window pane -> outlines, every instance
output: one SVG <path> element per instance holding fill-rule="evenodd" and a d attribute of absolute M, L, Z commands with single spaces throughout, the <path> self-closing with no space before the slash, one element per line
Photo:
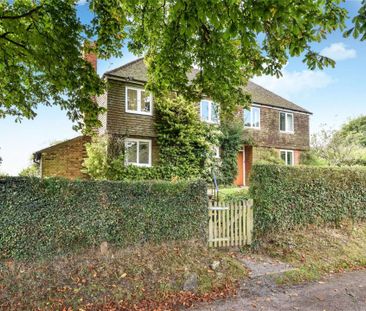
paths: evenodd
<path fill-rule="evenodd" d="M 146 112 L 150 112 L 151 106 L 151 96 L 146 93 L 145 91 L 141 91 L 141 111 Z"/>
<path fill-rule="evenodd" d="M 249 127 L 251 127 L 251 111 L 246 109 L 245 111 L 244 109 L 244 126 Z"/>
<path fill-rule="evenodd" d="M 201 120 L 203 120 L 208 121 L 209 119 L 209 102 L 207 101 L 201 101 L 200 109 L 201 111 L 200 110 Z"/>
<path fill-rule="evenodd" d="M 149 164 L 149 143 L 147 142 L 140 142 L 139 145 L 139 163 L 142 164 Z"/>
<path fill-rule="evenodd" d="M 280 154 L 281 158 L 285 164 L 286 162 L 286 151 L 281 151 Z"/>
<path fill-rule="evenodd" d="M 260 109 L 255 107 L 252 108 L 253 122 L 253 127 L 258 128 L 260 127 Z"/>
<path fill-rule="evenodd" d="M 293 116 L 292 114 L 288 114 L 286 115 L 287 123 L 286 121 L 287 125 L 287 131 L 293 132 L 291 131 L 295 130 L 293 128 Z"/>
<path fill-rule="evenodd" d="M 292 165 L 293 163 L 293 153 L 291 152 L 287 152 L 287 165 Z"/>
<path fill-rule="evenodd" d="M 137 111 L 137 92 L 136 90 L 128 89 L 127 92 L 127 108 L 128 110 Z"/>
<path fill-rule="evenodd" d="M 219 114 L 218 109 L 218 105 L 215 103 L 211 103 L 211 121 L 215 123 L 218 123 L 219 117 L 218 119 Z"/>
<path fill-rule="evenodd" d="M 280 130 L 282 131 L 286 131 L 286 114 L 281 112 L 280 115 Z"/>
<path fill-rule="evenodd" d="M 126 159 L 127 163 L 137 163 L 137 142 L 131 141 L 126 143 Z"/>

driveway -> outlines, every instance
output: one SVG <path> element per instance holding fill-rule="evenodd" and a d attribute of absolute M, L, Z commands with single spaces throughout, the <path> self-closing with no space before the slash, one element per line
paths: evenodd
<path fill-rule="evenodd" d="M 247 282 L 242 284 L 237 297 L 222 301 L 217 301 L 213 303 L 201 305 L 193 310 L 200 311 L 219 310 L 226 311 L 243 310 L 248 311 L 257 310 L 279 310 L 284 311 L 291 310 L 318 311 L 329 311 L 340 310 L 345 311 L 358 310 L 356 311 L 366 310 L 366 270 L 332 275 L 326 278 L 320 282 L 310 283 L 302 285 L 286 287 L 276 285 L 272 278 L 267 276 L 252 279 Z"/>

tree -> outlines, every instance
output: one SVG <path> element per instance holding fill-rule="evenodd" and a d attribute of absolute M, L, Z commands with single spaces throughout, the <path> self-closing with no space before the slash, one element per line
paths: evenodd
<path fill-rule="evenodd" d="M 35 164 L 37 163 L 33 163 L 26 168 L 22 170 L 19 174 L 19 176 L 26 177 L 40 177 L 39 165 Z"/>
<path fill-rule="evenodd" d="M 313 157 L 317 160 L 315 161 L 322 165 L 326 164 L 335 166 L 354 165 L 366 165 L 366 147 L 362 146 L 361 144 L 357 143 L 355 138 L 358 138 L 358 134 L 343 136 L 342 131 L 350 125 L 354 121 L 352 121 L 342 127 L 339 131 L 327 129 L 323 127 L 319 132 L 312 137 L 312 147 Z"/>
<path fill-rule="evenodd" d="M 221 104 L 223 114 L 232 112 L 235 105 L 247 105 L 250 101 L 242 86 L 254 75 L 270 74 L 279 76 L 289 57 L 304 55 L 304 62 L 312 69 L 334 66 L 334 61 L 318 54 L 310 48 L 310 43 L 322 41 L 332 31 L 344 28 L 347 11 L 340 6 L 340 0 L 327 1 L 315 0 L 293 1 L 290 6 L 287 0 L 260 1 L 256 0 L 218 1 L 174 0 L 91 0 L 87 1 L 93 16 L 91 21 L 83 22 L 77 17 L 76 0 L 18 0 L 10 1 L 0 0 L 0 86 L 2 90 L 0 97 L 0 116 L 14 115 L 18 118 L 33 118 L 36 114 L 35 110 L 38 104 L 57 105 L 67 110 L 69 116 L 79 128 L 85 125 L 93 126 L 98 123 L 97 115 L 100 110 L 93 101 L 93 97 L 103 92 L 103 83 L 81 56 L 83 41 L 93 39 L 96 44 L 87 46 L 87 50 L 93 50 L 100 57 L 121 56 L 121 48 L 125 43 L 133 53 L 145 55 L 148 66 L 149 82 L 148 87 L 157 96 L 173 89 L 188 98 L 197 99 L 205 93 Z M 199 68 L 199 73 L 188 83 L 192 65 Z"/>
<path fill-rule="evenodd" d="M 342 138 L 349 139 L 354 143 L 361 146 L 366 147 L 366 116 L 361 116 L 359 117 L 354 119 L 350 121 L 343 126 L 339 132 L 339 134 Z"/>

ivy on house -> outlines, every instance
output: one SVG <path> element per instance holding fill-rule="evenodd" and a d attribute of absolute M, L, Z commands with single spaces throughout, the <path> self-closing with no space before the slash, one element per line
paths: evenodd
<path fill-rule="evenodd" d="M 220 172 L 220 176 L 219 180 L 222 184 L 227 185 L 231 185 L 236 177 L 238 170 L 237 157 L 238 153 L 241 149 L 244 143 L 248 144 L 252 144 L 252 140 L 248 133 L 246 141 L 243 139 L 244 133 L 243 123 L 240 118 L 232 118 L 234 119 L 224 121 L 220 124 L 222 135 L 220 139 L 220 143 L 222 152 L 222 162 Z"/>
<path fill-rule="evenodd" d="M 221 133 L 219 125 L 206 124 L 200 121 L 197 104 L 186 100 L 180 96 L 166 96 L 157 98 L 155 102 L 157 141 L 159 149 L 159 159 L 157 164 L 152 167 L 138 167 L 131 165 L 125 165 L 124 156 L 124 137 L 117 138 L 112 136 L 98 137 L 94 138 L 92 143 L 86 146 L 88 157 L 84 162 L 85 172 L 95 179 L 123 180 L 176 179 L 204 178 L 208 180 L 212 180 L 212 171 L 220 166 L 220 160 L 214 157 L 213 146 L 219 146 Z"/>

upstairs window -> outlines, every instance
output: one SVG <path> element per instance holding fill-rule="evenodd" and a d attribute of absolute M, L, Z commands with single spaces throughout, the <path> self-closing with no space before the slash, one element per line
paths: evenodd
<path fill-rule="evenodd" d="M 200 105 L 200 116 L 201 120 L 210 123 L 215 123 L 215 124 L 219 123 L 219 118 L 218 105 L 215 103 L 209 100 L 201 100 Z"/>
<path fill-rule="evenodd" d="M 148 115 L 152 115 L 152 96 L 150 95 L 143 89 L 134 88 L 130 87 L 126 87 L 126 112 L 131 113 Z"/>
<path fill-rule="evenodd" d="M 280 156 L 283 161 L 284 161 L 285 165 L 294 165 L 294 152 L 291 150 L 281 150 L 280 152 Z"/>
<path fill-rule="evenodd" d="M 130 138 L 125 140 L 125 161 L 127 165 L 132 164 L 132 165 L 150 167 L 151 165 L 151 140 L 135 139 L 130 139 Z"/>
<path fill-rule="evenodd" d="M 293 133 L 294 131 L 294 118 L 293 113 L 281 112 L 280 113 L 280 131 L 282 132 Z"/>
<path fill-rule="evenodd" d="M 258 107 L 251 107 L 251 109 L 245 109 L 244 112 L 244 126 L 247 127 L 259 129 L 260 127 L 260 108 Z"/>

